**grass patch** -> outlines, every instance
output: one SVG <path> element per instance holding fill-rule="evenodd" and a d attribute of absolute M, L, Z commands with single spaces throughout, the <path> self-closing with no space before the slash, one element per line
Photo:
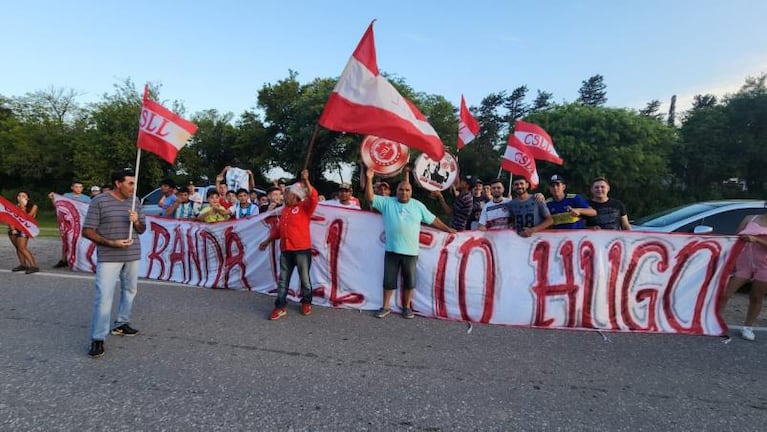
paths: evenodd
<path fill-rule="evenodd" d="M 37 220 L 39 225 L 40 231 L 39 237 L 43 237 L 58 238 L 60 235 L 56 218 L 55 211 L 53 210 L 40 210 L 38 214 Z"/>

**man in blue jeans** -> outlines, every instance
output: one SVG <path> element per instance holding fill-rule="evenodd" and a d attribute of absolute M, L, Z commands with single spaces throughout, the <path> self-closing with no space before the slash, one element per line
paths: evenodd
<path fill-rule="evenodd" d="M 139 332 L 129 325 L 132 306 L 137 290 L 137 280 L 141 248 L 138 236 L 147 229 L 140 203 L 136 203 L 136 209 L 132 211 L 132 201 L 135 185 L 134 173 L 128 169 L 112 173 L 112 190 L 98 195 L 91 201 L 83 227 L 82 236 L 97 244 L 97 267 L 95 281 L 95 299 L 91 330 L 91 347 L 88 354 L 93 358 L 101 357 L 104 353 L 104 341 L 110 330 L 112 304 L 116 282 L 120 281 L 120 299 L 117 319 L 111 330 L 112 335 L 133 336 Z M 136 235 L 135 239 L 130 236 L 131 225 Z"/>

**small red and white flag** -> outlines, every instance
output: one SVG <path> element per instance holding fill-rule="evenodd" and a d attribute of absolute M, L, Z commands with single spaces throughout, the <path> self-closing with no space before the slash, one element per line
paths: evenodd
<path fill-rule="evenodd" d="M 435 130 L 414 104 L 404 97 L 380 74 L 378 69 L 372 21 L 348 62 L 323 111 L 318 123 L 328 129 L 376 136 L 398 142 L 428 154 L 433 160 L 441 160 L 444 154 L 444 145 Z"/>
<path fill-rule="evenodd" d="M 535 159 L 548 161 L 560 165 L 564 163 L 554 148 L 552 139 L 544 129 L 535 124 L 517 120 L 515 123 L 515 129 L 513 137 L 523 146 L 524 146 Z"/>
<path fill-rule="evenodd" d="M 525 146 L 520 145 L 514 137 L 510 135 L 506 150 L 501 160 L 501 165 L 502 169 L 511 173 L 521 175 L 525 177 L 530 183 L 532 189 L 536 188 L 539 183 L 539 177 L 536 166 L 534 157 L 530 154 Z"/>
<path fill-rule="evenodd" d="M 464 146 L 470 142 L 478 135 L 480 127 L 479 124 L 468 109 L 463 95 L 462 94 L 459 118 L 459 125 L 457 146 L 457 150 L 461 150 Z"/>
<path fill-rule="evenodd" d="M 22 232 L 29 237 L 36 237 L 39 233 L 39 229 L 37 221 L 18 207 L 0 195 L 0 223 L 4 223 Z"/>
<path fill-rule="evenodd" d="M 138 144 L 139 148 L 154 153 L 169 163 L 174 164 L 177 153 L 188 141 L 198 128 L 193 122 L 186 120 L 156 102 L 149 99 L 148 94 L 148 86 L 145 87 L 142 110 L 140 115 Z"/>

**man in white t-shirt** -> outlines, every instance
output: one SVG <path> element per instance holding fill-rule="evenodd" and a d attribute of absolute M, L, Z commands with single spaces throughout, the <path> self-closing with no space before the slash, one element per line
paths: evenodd
<path fill-rule="evenodd" d="M 501 230 L 514 228 L 514 220 L 511 208 L 508 204 L 511 199 L 503 197 L 505 189 L 503 183 L 499 178 L 490 183 L 491 200 L 486 203 L 482 210 L 480 215 L 478 229 L 482 231 L 495 230 Z"/>

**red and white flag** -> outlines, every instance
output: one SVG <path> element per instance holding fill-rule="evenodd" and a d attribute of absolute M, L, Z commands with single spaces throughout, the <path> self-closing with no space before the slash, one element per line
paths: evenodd
<path fill-rule="evenodd" d="M 517 120 L 515 124 L 514 138 L 523 146 L 524 146 L 535 159 L 548 161 L 560 165 L 564 163 L 554 148 L 552 139 L 544 129 L 535 124 Z"/>
<path fill-rule="evenodd" d="M 511 173 L 521 175 L 525 177 L 530 183 L 532 189 L 536 188 L 539 183 L 539 177 L 536 166 L 534 157 L 530 154 L 525 146 L 520 145 L 514 137 L 510 135 L 506 150 L 501 160 L 501 165 L 502 169 Z"/>
<path fill-rule="evenodd" d="M 174 164 L 177 153 L 187 142 L 197 129 L 196 125 L 172 112 L 156 102 L 149 99 L 148 94 L 148 86 L 145 86 L 142 108 L 139 125 L 138 147 L 153 153 L 157 155 L 169 163 Z"/>
<path fill-rule="evenodd" d="M 444 154 L 444 145 L 434 129 L 428 122 L 424 115 L 410 101 L 403 97 L 399 93 L 385 78 L 380 75 L 378 71 L 372 21 L 348 62 L 326 105 L 318 123 L 328 129 L 376 136 L 398 142 L 428 154 L 433 160 L 441 160 Z"/>
<path fill-rule="evenodd" d="M 462 94 L 459 118 L 459 125 L 457 146 L 457 150 L 461 150 L 464 146 L 470 142 L 478 135 L 480 127 L 479 124 L 468 109 L 463 95 Z"/>
<path fill-rule="evenodd" d="M 8 224 L 10 226 L 22 232 L 29 237 L 36 237 L 39 233 L 39 229 L 37 221 L 18 207 L 0 195 L 0 223 Z"/>

